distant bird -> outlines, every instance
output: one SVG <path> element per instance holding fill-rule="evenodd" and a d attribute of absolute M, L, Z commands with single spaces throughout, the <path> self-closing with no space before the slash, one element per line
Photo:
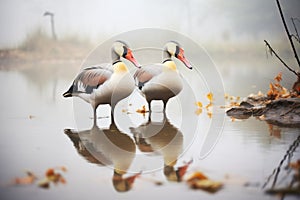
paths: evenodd
<path fill-rule="evenodd" d="M 57 40 L 57 37 L 55 31 L 54 17 L 54 13 L 47 11 L 46 11 L 43 16 L 50 16 L 51 24 L 52 36 L 54 40 Z"/>
<path fill-rule="evenodd" d="M 134 76 L 135 79 L 138 83 L 139 88 L 145 96 L 149 106 L 149 111 L 151 111 L 151 100 L 162 100 L 164 105 L 164 110 L 169 99 L 177 95 L 183 89 L 183 85 L 181 77 L 178 71 L 175 62 L 171 59 L 174 57 L 180 60 L 187 68 L 192 69 L 190 62 L 185 58 L 183 49 L 178 42 L 170 41 L 164 46 L 163 55 L 163 60 L 162 64 L 153 64 L 145 66 L 137 70 Z"/>
<path fill-rule="evenodd" d="M 114 109 L 117 103 L 121 100 L 127 97 L 134 91 L 135 87 L 134 79 L 133 78 L 124 62 L 121 61 L 121 57 L 122 57 L 132 62 L 135 66 L 139 68 L 140 66 L 134 57 L 132 52 L 126 43 L 122 41 L 117 41 L 113 43 L 111 51 L 112 61 L 112 65 L 106 66 L 96 66 L 88 67 L 78 74 L 70 88 L 62 95 L 65 97 L 71 97 L 75 96 L 80 98 L 91 104 L 94 112 L 94 124 L 96 124 L 96 118 L 97 120 L 96 111 L 97 107 L 101 104 L 111 104 L 112 120 L 113 120 Z"/>

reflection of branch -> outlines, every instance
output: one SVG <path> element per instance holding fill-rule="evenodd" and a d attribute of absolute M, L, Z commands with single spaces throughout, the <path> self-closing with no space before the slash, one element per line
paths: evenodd
<path fill-rule="evenodd" d="M 272 55 L 273 52 L 274 54 L 281 62 L 288 70 L 292 72 L 297 76 L 298 76 L 297 72 L 289 67 L 278 55 L 272 48 L 269 43 L 265 40 L 264 41 L 266 45 L 269 49 Z"/>
<path fill-rule="evenodd" d="M 299 145 L 300 141 L 300 134 L 290 146 L 283 158 L 280 162 L 277 168 L 275 168 L 271 174 L 267 179 L 267 180 L 262 187 L 263 188 L 267 187 L 266 186 L 270 181 L 273 176 L 274 175 L 275 175 L 274 178 L 272 185 L 272 189 L 275 187 L 278 177 L 280 171 L 282 166 L 286 159 L 288 159 L 287 164 L 288 167 L 290 162 L 290 161 L 293 154 Z M 293 183 L 293 180 L 292 181 Z"/>

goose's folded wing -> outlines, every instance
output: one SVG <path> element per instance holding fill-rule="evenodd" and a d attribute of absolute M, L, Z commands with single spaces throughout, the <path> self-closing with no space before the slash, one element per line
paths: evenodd
<path fill-rule="evenodd" d="M 113 72 L 111 69 L 97 66 L 99 67 L 90 67 L 85 69 L 80 73 L 78 75 L 74 81 L 73 86 L 74 84 L 75 88 L 73 88 L 79 92 L 90 93 L 93 91 L 93 90 L 101 85 L 110 78 Z"/>
<path fill-rule="evenodd" d="M 157 64 L 155 65 L 151 65 L 143 67 L 137 70 L 134 75 L 134 79 L 138 81 L 140 83 L 145 83 L 152 79 L 154 77 L 162 73 L 163 67 L 161 64 Z"/>

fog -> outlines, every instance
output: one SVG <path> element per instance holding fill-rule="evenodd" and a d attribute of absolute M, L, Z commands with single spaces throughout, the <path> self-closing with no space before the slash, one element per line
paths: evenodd
<path fill-rule="evenodd" d="M 23 41 L 29 33 L 38 28 L 49 34 L 51 33 L 49 17 L 43 15 L 46 10 L 55 13 L 55 25 L 58 38 L 64 37 L 72 35 L 89 39 L 92 41 L 99 42 L 114 35 L 131 30 L 148 27 L 161 28 L 177 31 L 188 36 L 201 43 L 236 41 L 240 42 L 243 41 L 248 42 L 257 41 L 262 42 L 262 39 L 281 40 L 286 38 L 275 0 L 229 0 L 225 1 L 221 0 L 191 0 L 187 1 L 175 0 L 153 0 L 149 1 L 143 0 L 130 0 L 126 1 L 116 0 L 71 0 L 29 0 L 25 1 L 19 0 L 0 0 L 0 23 L 1 29 L 0 44 L 0 48 L 11 47 L 16 47 Z M 281 2 L 284 13 L 291 30 L 293 30 L 290 21 L 290 17 L 296 17 L 300 18 L 300 0 L 287 0 Z M 296 26 L 300 27 L 299 22 Z"/>

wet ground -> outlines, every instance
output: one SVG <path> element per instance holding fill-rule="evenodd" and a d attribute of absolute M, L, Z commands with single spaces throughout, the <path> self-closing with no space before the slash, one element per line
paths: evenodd
<path fill-rule="evenodd" d="M 148 113 L 144 116 L 134 111 L 144 105 L 143 101 L 137 101 L 132 97 L 127 101 L 121 102 L 116 112 L 116 124 L 110 124 L 109 107 L 103 106 L 98 111 L 98 127 L 93 127 L 92 110 L 85 102 L 63 98 L 61 94 L 68 88 L 80 67 L 78 63 L 46 63 L 42 66 L 32 65 L 13 70 L 0 71 L 0 89 L 1 93 L 0 116 L 1 127 L 0 154 L 0 199 L 123 199 L 229 199 L 278 199 L 278 197 L 265 194 L 265 189 L 270 187 L 271 183 L 262 188 L 273 171 L 284 157 L 287 151 L 299 135 L 300 129 L 271 126 L 254 118 L 243 121 L 234 121 L 224 115 L 224 110 L 217 108 L 212 117 L 219 116 L 224 122 L 223 130 L 216 139 L 215 145 L 208 155 L 201 156 L 201 151 L 208 129 L 221 128 L 211 126 L 212 120 L 204 110 L 199 116 L 192 110 L 181 117 L 182 110 L 178 110 L 177 100 L 169 103 L 165 116 L 161 111 L 160 103 L 155 105 L 156 111 L 148 123 Z M 284 71 L 283 81 L 285 85 L 293 84 L 287 73 L 274 61 L 260 59 L 254 62 L 234 61 L 221 62 L 215 61 L 222 75 L 226 92 L 236 96 L 246 96 L 250 93 L 261 90 L 265 92 L 271 79 L 280 71 Z M 63 166 L 68 170 L 63 174 L 67 184 L 59 184 L 48 189 L 39 188 L 36 184 L 21 186 L 11 185 L 11 181 L 16 177 L 24 177 L 26 169 L 42 177 L 47 168 Z M 193 163 L 188 167 L 187 174 L 200 171 L 213 180 L 222 182 L 224 187 L 214 194 L 201 190 L 191 190 L 185 181 L 177 182 L 175 170 L 192 159 Z M 130 186 L 126 186 L 125 179 L 139 172 L 143 172 Z M 284 186 L 288 181 L 282 168 L 283 174 L 279 175 L 278 184 Z M 158 129 L 159 134 L 155 136 L 146 134 L 149 127 Z M 291 157 L 292 161 L 300 158 L 300 151 L 298 147 Z M 196 123 L 199 127 L 185 126 L 185 120 Z M 127 172 L 119 180 L 115 173 Z M 286 196 L 285 199 L 297 199 L 297 196 Z M 201 101 L 205 104 L 205 96 Z"/>

